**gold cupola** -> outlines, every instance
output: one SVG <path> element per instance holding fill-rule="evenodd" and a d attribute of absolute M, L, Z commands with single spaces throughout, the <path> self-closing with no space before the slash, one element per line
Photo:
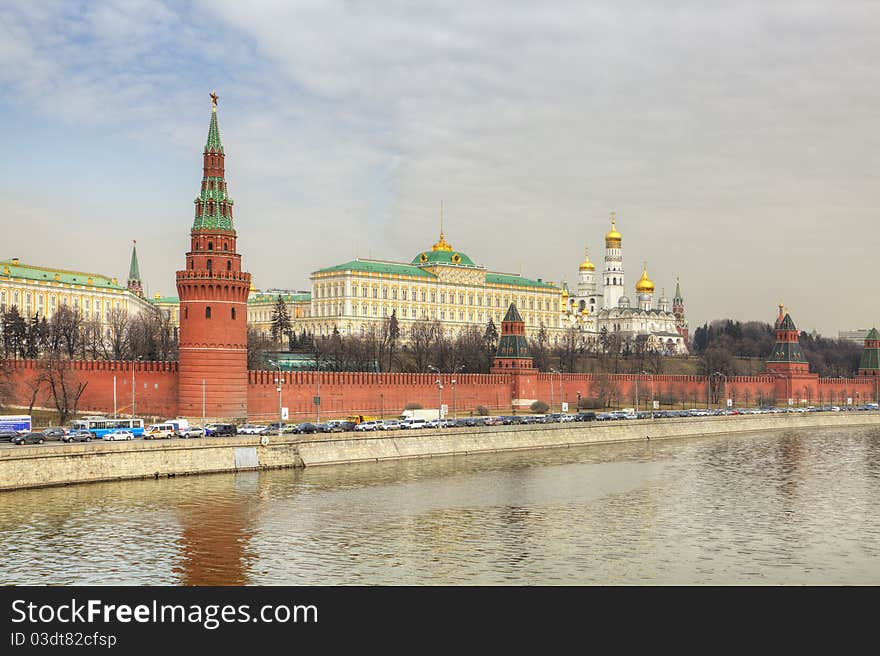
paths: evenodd
<path fill-rule="evenodd" d="M 431 248 L 432 251 L 451 251 L 454 249 L 452 247 L 445 239 L 444 233 L 441 230 L 439 239 Z"/>
<path fill-rule="evenodd" d="M 645 265 L 641 279 L 636 283 L 635 287 L 636 293 L 642 293 L 653 294 L 655 289 L 654 283 L 649 279 L 647 274 L 646 265 Z"/>
<path fill-rule="evenodd" d="M 585 260 L 580 264 L 579 269 L 581 271 L 595 271 L 595 265 L 589 260 L 588 252 L 585 248 Z"/>
<path fill-rule="evenodd" d="M 617 230 L 615 213 L 611 212 L 611 230 L 605 235 L 606 248 L 620 248 L 622 239 L 622 234 Z"/>

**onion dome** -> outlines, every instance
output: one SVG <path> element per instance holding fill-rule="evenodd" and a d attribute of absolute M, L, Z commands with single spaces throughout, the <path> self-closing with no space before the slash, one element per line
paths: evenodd
<path fill-rule="evenodd" d="M 619 248 L 622 240 L 622 235 L 616 228 L 616 221 L 614 212 L 611 213 L 611 230 L 605 235 L 606 248 Z"/>
<path fill-rule="evenodd" d="M 636 292 L 640 293 L 644 293 L 653 294 L 655 289 L 654 283 L 648 278 L 647 272 L 645 266 L 641 279 L 636 283 L 635 288 Z"/>
<path fill-rule="evenodd" d="M 626 296 L 624 295 L 619 298 L 618 303 L 618 307 L 621 308 L 629 308 L 630 306 L 630 299 Z"/>
<path fill-rule="evenodd" d="M 581 271 L 595 271 L 595 266 L 590 260 L 588 254 L 585 249 L 585 260 L 580 264 L 579 269 Z"/>
<path fill-rule="evenodd" d="M 463 253 L 454 251 L 453 247 L 445 240 L 444 234 L 441 230 L 439 240 L 432 246 L 430 250 L 420 253 L 414 257 L 411 263 L 415 265 L 422 265 L 441 264 L 474 267 L 477 266 L 470 257 Z"/>
<path fill-rule="evenodd" d="M 444 233 L 441 231 L 439 240 L 432 246 L 431 251 L 451 251 L 454 249 L 452 247 L 445 239 Z"/>

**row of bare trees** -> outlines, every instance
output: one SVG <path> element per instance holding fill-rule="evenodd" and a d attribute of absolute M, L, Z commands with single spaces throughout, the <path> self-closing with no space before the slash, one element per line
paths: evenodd
<path fill-rule="evenodd" d="M 26 317 L 21 315 L 16 305 L 0 311 L 0 350 L 5 358 L 28 358 L 39 359 L 61 356 L 70 359 L 111 360 L 177 360 L 177 342 L 174 329 L 168 316 L 158 310 L 129 314 L 121 310 L 111 310 L 104 321 L 94 318 L 87 318 L 77 310 L 63 305 L 49 318 L 37 315 Z"/>

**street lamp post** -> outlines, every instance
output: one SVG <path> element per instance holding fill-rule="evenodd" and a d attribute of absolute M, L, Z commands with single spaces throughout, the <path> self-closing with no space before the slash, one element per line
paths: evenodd
<path fill-rule="evenodd" d="M 554 412 L 553 411 L 554 398 L 553 381 L 553 374 L 558 372 L 556 369 L 551 368 L 550 371 L 550 413 Z"/>
<path fill-rule="evenodd" d="M 204 378 L 202 381 L 202 427 L 203 430 L 206 423 L 206 381 Z"/>
<path fill-rule="evenodd" d="M 437 378 L 435 382 L 438 388 L 438 424 L 437 428 L 439 429 L 442 424 L 442 391 L 443 387 L 441 379 L 441 374 L 439 370 L 435 367 L 429 365 L 429 370 L 433 371 L 437 374 Z"/>
<path fill-rule="evenodd" d="M 278 433 L 279 437 L 282 433 L 283 412 L 282 411 L 282 386 L 285 382 L 282 376 L 280 366 L 279 364 L 279 370 L 278 377 L 275 378 L 275 382 L 277 386 L 278 398 L 278 406 L 279 410 L 278 419 Z"/>
<path fill-rule="evenodd" d="M 380 416 L 384 421 L 384 393 L 380 391 Z"/>
<path fill-rule="evenodd" d="M 135 416 L 135 403 L 136 399 L 135 392 L 136 387 L 135 372 L 135 364 L 140 358 L 133 355 L 132 358 L 132 397 L 131 416 L 132 420 Z"/>
<path fill-rule="evenodd" d="M 117 378 L 114 374 L 113 381 L 113 408 L 114 406 L 113 415 L 114 419 L 117 418 Z"/>
<path fill-rule="evenodd" d="M 638 384 L 639 374 L 635 374 L 635 410 L 637 414 L 639 410 L 639 403 Z"/>
<path fill-rule="evenodd" d="M 650 378 L 651 386 L 651 406 L 650 410 L 651 414 L 651 419 L 654 420 L 654 386 L 653 377 Z M 646 375 L 651 376 L 646 370 L 640 371 L 641 375 Z"/>
<path fill-rule="evenodd" d="M 457 382 L 455 378 L 450 381 L 452 386 L 453 418 L 454 423 L 456 419 L 456 384 Z M 453 369 L 453 375 L 454 375 L 464 369 L 465 365 L 461 365 Z"/>

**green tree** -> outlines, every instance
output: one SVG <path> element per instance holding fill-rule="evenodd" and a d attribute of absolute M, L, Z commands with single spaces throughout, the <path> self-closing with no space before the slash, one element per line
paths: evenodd
<path fill-rule="evenodd" d="M 285 337 L 289 340 L 292 325 L 288 309 L 283 297 L 279 294 L 273 308 L 271 320 L 271 335 L 274 341 L 280 344 Z"/>

